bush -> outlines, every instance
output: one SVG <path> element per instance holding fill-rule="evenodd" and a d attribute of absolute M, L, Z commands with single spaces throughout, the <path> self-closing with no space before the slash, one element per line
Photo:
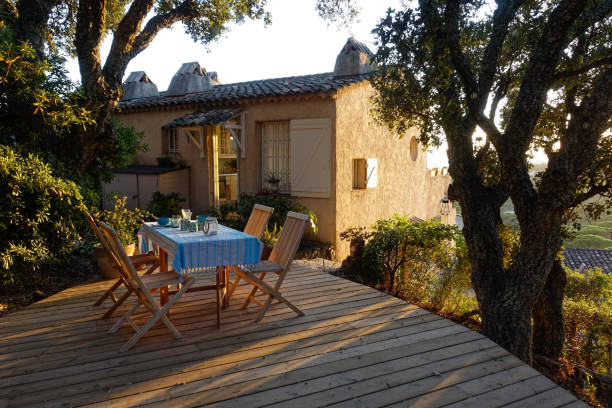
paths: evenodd
<path fill-rule="evenodd" d="M 567 283 L 563 305 L 565 332 L 565 353 L 567 358 L 594 371 L 611 374 L 612 362 L 610 360 L 612 330 L 612 276 L 607 275 L 598 268 L 581 273 L 566 268 Z"/>
<path fill-rule="evenodd" d="M 77 225 L 82 223 L 82 198 L 78 188 L 74 183 L 54 176 L 50 167 L 37 156 L 30 154 L 26 156 L 20 155 L 8 146 L 0 145 L 0 232 L 0 252 L 1 270 L 0 280 L 3 285 L 13 285 L 23 278 L 30 272 L 46 264 L 62 262 L 76 246 L 79 238 Z"/>
<path fill-rule="evenodd" d="M 209 209 L 208 215 L 215 215 L 223 224 L 239 230 L 243 230 L 247 222 L 255 204 L 262 204 L 274 208 L 274 210 L 268 224 L 268 230 L 273 230 L 275 225 L 280 229 L 284 223 L 288 212 L 292 211 L 306 214 L 311 217 L 311 226 L 315 232 L 318 232 L 317 221 L 316 215 L 306 207 L 297 202 L 285 197 L 273 195 L 252 195 L 245 193 L 241 193 L 239 202 L 229 203 L 222 205 L 218 212 L 214 209 Z"/>
<path fill-rule="evenodd" d="M 152 214 L 145 210 L 138 209 L 130 210 L 126 208 L 127 197 L 121 197 L 113 195 L 114 204 L 112 210 L 104 210 L 98 213 L 94 213 L 94 217 L 112 226 L 115 230 L 119 239 L 124 246 L 127 246 L 135 243 L 137 238 L 137 233 L 142 223 L 147 220 L 151 220 L 154 218 Z"/>
<path fill-rule="evenodd" d="M 152 199 L 147 206 L 147 211 L 151 213 L 156 217 L 169 217 L 180 214 L 180 210 L 185 199 L 181 197 L 178 193 L 163 194 L 158 191 L 153 193 Z"/>

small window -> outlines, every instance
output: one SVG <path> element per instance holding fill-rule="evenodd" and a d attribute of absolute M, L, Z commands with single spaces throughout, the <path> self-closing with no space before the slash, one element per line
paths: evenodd
<path fill-rule="evenodd" d="M 179 145 L 179 133 L 177 128 L 172 128 L 168 130 L 168 153 L 178 153 L 180 152 Z"/>
<path fill-rule="evenodd" d="M 361 189 L 374 188 L 377 186 L 378 174 L 378 164 L 376 158 L 369 158 L 367 159 L 353 159 L 353 189 Z"/>
<path fill-rule="evenodd" d="M 367 163 L 365 159 L 353 159 L 353 189 L 365 189 L 367 185 L 367 177 L 366 175 Z"/>

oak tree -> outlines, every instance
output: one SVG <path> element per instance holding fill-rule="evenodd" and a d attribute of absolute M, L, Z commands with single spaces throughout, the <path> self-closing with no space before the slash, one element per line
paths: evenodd
<path fill-rule="evenodd" d="M 379 93 L 375 100 L 377 118 L 401 134 L 412 125 L 421 128 L 420 141 L 426 145 L 436 145 L 445 139 L 448 144 L 449 171 L 453 181 L 448 194 L 461 205 L 464 222 L 464 233 L 472 264 L 472 282 L 479 302 L 483 333 L 528 363 L 533 351 L 551 357 L 559 356 L 563 343 L 561 304 L 566 277 L 557 259 L 562 244 L 563 227 L 572 211 L 588 199 L 598 195 L 609 200 L 612 189 L 612 142 L 610 132 L 612 109 L 612 2 L 604 0 L 573 0 L 543 1 L 513 0 L 490 2 L 478 0 L 420 0 L 417 7 L 396 11 L 391 9 L 374 30 L 379 46 L 376 58 L 379 70 L 373 84 Z M 501 223 L 500 208 L 508 198 L 512 200 L 520 229 L 520 244 L 511 263 L 504 266 L 502 245 L 497 230 Z M 533 148 L 542 148 L 548 157 L 547 168 L 533 181 L 530 175 L 529 156 Z M 595 212 L 602 207 L 589 205 Z"/>

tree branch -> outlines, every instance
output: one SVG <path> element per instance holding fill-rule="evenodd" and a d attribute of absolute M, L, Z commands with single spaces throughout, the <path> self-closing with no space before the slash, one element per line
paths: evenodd
<path fill-rule="evenodd" d="M 516 160 L 522 157 L 529 147 L 530 142 L 533 131 L 541 114 L 544 102 L 562 52 L 569 40 L 568 33 L 574 23 L 584 8 L 584 1 L 576 0 L 562 0 L 552 12 L 548 18 L 536 47 L 529 60 L 525 75 L 506 130 L 505 145 L 503 149 L 499 149 L 501 154 L 509 154 L 514 156 Z"/>
<path fill-rule="evenodd" d="M 105 79 L 110 83 L 120 83 L 128 63 L 129 59 L 126 60 L 127 55 L 131 49 L 135 36 L 139 32 L 142 23 L 154 5 L 154 0 L 134 0 L 126 13 L 120 22 L 114 35 L 112 45 L 103 70 L 104 70 Z"/>
<path fill-rule="evenodd" d="M 180 21 L 192 19 L 198 17 L 201 13 L 194 5 L 193 0 L 185 0 L 184 2 L 166 14 L 158 15 L 150 19 L 144 28 L 135 39 L 130 54 L 130 58 L 134 57 L 149 45 L 158 32 L 173 25 L 175 23 Z"/>
<path fill-rule="evenodd" d="M 101 43 L 103 38 L 106 14 L 106 0 L 80 0 L 77 13 L 77 21 L 75 43 L 81 76 L 82 81 L 85 93 L 91 100 L 96 100 L 96 96 L 103 93 L 105 87 L 101 73 L 100 50 Z"/>
<path fill-rule="evenodd" d="M 478 78 L 478 93 L 477 104 L 482 110 L 486 106 L 487 100 L 494 80 L 500 54 L 509 29 L 510 22 L 514 17 L 519 7 L 523 4 L 524 0 L 517 0 L 515 1 L 497 1 L 498 6 L 493 15 L 493 25 L 491 38 L 485 49 L 480 66 L 480 70 Z"/>
<path fill-rule="evenodd" d="M 465 58 L 460 46 L 459 23 L 459 16 L 461 0 L 451 0 L 447 2 L 444 15 L 446 38 L 446 44 L 449 49 L 450 54 L 454 67 L 462 81 L 464 91 L 467 101 L 469 107 L 475 107 L 474 103 L 478 95 L 478 87 L 475 75 Z"/>
<path fill-rule="evenodd" d="M 600 59 L 599 59 L 576 69 L 572 70 L 559 71 L 553 78 L 553 81 L 557 81 L 561 79 L 565 79 L 577 76 L 583 73 L 590 71 L 591 69 L 607 65 L 612 65 L 612 57 L 605 57 Z"/>

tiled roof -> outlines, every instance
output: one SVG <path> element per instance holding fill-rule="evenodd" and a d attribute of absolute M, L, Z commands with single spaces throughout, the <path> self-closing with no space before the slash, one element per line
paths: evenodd
<path fill-rule="evenodd" d="M 121 101 L 117 107 L 121 110 L 189 104 L 228 103 L 243 99 L 299 95 L 334 91 L 353 84 L 368 80 L 369 74 L 340 77 L 336 77 L 331 73 L 326 73 L 280 78 L 253 81 L 228 84 L 215 85 L 209 90 L 178 96 L 167 96 L 162 92 L 159 96 Z"/>
<path fill-rule="evenodd" d="M 564 253 L 563 252 L 565 266 L 574 269 L 579 269 L 584 264 L 589 269 L 595 267 L 600 267 L 602 271 L 609 274 L 612 273 L 612 250 L 606 250 L 582 248 L 565 248 Z"/>
<path fill-rule="evenodd" d="M 112 169 L 114 173 L 125 174 L 162 174 L 175 171 L 180 170 L 187 168 L 187 166 L 181 166 L 169 167 L 146 165 L 132 165 L 125 167 Z"/>
<path fill-rule="evenodd" d="M 241 108 L 219 108 L 221 109 L 199 110 L 182 116 L 164 125 L 163 128 L 170 128 L 181 127 L 196 126 L 215 125 L 227 121 L 241 112 Z"/>

